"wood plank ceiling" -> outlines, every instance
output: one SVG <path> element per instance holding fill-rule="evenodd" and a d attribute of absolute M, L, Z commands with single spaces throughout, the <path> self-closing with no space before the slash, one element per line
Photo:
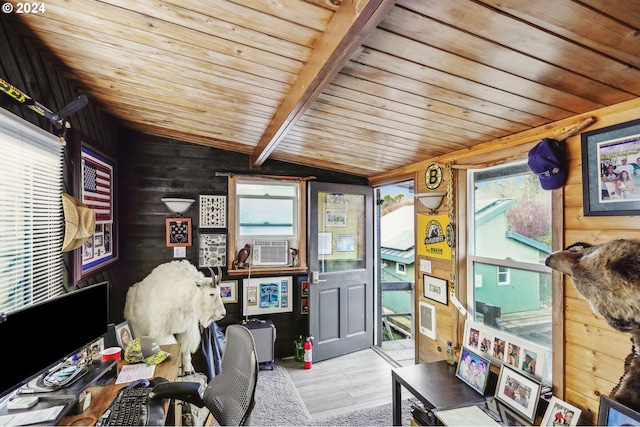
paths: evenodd
<path fill-rule="evenodd" d="M 255 168 L 270 158 L 370 177 L 423 160 L 634 98 L 640 95 L 640 0 L 213 0 L 46 0 L 44 13 L 5 14 L 82 92 L 124 126 L 142 132 L 248 154 Z"/>

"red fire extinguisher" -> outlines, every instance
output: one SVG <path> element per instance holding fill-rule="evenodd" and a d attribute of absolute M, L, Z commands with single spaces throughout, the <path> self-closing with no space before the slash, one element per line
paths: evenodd
<path fill-rule="evenodd" d="M 304 360 L 303 365 L 304 369 L 311 369 L 312 367 L 312 350 L 313 346 L 311 341 L 313 337 L 307 337 L 304 343 Z"/>

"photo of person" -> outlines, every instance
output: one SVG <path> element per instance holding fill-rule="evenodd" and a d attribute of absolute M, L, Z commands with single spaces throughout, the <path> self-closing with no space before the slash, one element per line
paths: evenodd
<path fill-rule="evenodd" d="M 508 364 L 516 368 L 520 368 L 520 366 L 519 366 L 521 347 L 512 343 L 509 343 L 507 348 L 508 348 L 507 354 L 506 355 L 507 359 L 506 360 Z"/>
<path fill-rule="evenodd" d="M 551 401 L 550 401 L 542 421 L 541 426 L 576 426 L 581 413 L 581 410 L 561 400 L 556 397 L 552 397 Z M 612 424 L 616 426 L 620 424 Z"/>
<path fill-rule="evenodd" d="M 485 332 L 481 332 L 480 337 L 480 351 L 484 352 L 485 353 L 492 354 L 493 344 L 493 337 L 484 333 Z"/>
<path fill-rule="evenodd" d="M 459 361 L 456 376 L 480 393 L 484 394 L 491 362 L 463 346 Z"/>
<path fill-rule="evenodd" d="M 468 345 L 468 346 L 473 348 L 478 349 L 479 341 L 479 330 L 477 329 L 471 328 L 469 332 Z"/>
<path fill-rule="evenodd" d="M 494 357 L 500 360 L 504 360 L 505 344 L 505 340 L 504 340 L 497 337 L 494 340 L 493 357 Z"/>
<path fill-rule="evenodd" d="M 135 338 L 130 325 L 128 321 L 124 321 L 116 326 L 115 331 L 116 338 L 119 346 L 124 350 L 131 342 Z"/>
<path fill-rule="evenodd" d="M 536 370 L 536 364 L 537 354 L 529 350 L 524 350 L 524 358 L 522 362 L 522 366 L 521 367 L 524 372 L 534 375 Z"/>

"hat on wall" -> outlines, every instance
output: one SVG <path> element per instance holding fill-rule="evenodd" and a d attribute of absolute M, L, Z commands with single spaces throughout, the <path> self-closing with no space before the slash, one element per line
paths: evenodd
<path fill-rule="evenodd" d="M 546 190 L 551 190 L 563 187 L 566 177 L 565 160 L 563 148 L 559 141 L 549 138 L 545 138 L 530 150 L 528 157 L 528 165 L 530 169 L 539 179 L 542 188 Z"/>
<path fill-rule="evenodd" d="M 62 194 L 63 209 L 65 224 L 65 230 L 62 248 L 62 252 L 71 251 L 83 245 L 95 232 L 95 212 L 91 209 L 86 207 L 78 200 L 65 193 Z"/>
<path fill-rule="evenodd" d="M 166 359 L 171 356 L 171 354 L 160 349 L 160 347 L 154 339 L 150 337 L 140 337 L 133 340 L 125 349 L 125 360 L 129 363 L 135 363 L 144 362 L 148 364 L 158 364 L 162 362 Z"/>

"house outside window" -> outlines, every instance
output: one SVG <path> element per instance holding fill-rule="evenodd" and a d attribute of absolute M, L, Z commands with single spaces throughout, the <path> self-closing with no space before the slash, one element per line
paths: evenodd
<path fill-rule="evenodd" d="M 499 328 L 503 331 L 532 342 L 551 352 L 552 308 L 552 282 L 550 269 L 544 265 L 544 261 L 551 252 L 552 243 L 551 224 L 551 192 L 541 189 L 538 178 L 528 168 L 526 161 L 519 161 L 494 167 L 472 170 L 468 174 L 469 202 L 468 206 L 473 207 L 473 216 L 469 226 L 468 269 L 474 280 L 468 284 L 468 303 L 473 313 L 472 321 L 491 327 Z"/>
<path fill-rule="evenodd" d="M 396 266 L 396 271 L 397 273 L 402 275 L 406 275 L 406 264 L 402 263 L 397 263 Z"/>

